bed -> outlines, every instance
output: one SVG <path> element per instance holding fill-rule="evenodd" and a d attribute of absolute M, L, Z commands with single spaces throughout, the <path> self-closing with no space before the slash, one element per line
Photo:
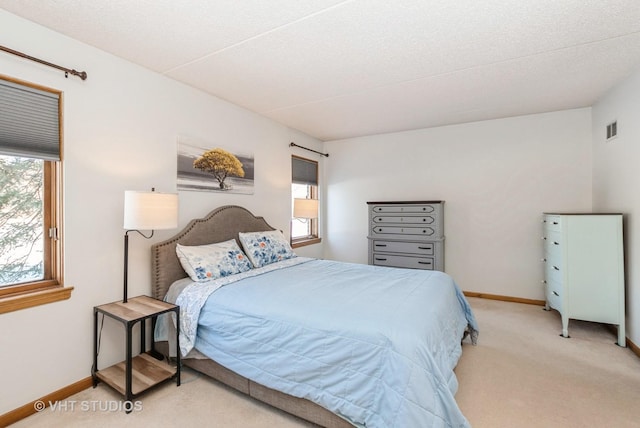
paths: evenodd
<path fill-rule="evenodd" d="M 266 254 L 252 250 L 252 245 L 261 246 L 264 235 L 276 237 L 280 233 L 263 220 L 242 207 L 229 205 L 216 209 L 204 218 L 193 220 L 176 236 L 152 246 L 153 297 L 181 304 L 180 346 L 184 364 L 248 395 L 294 415 L 325 427 L 469 427 L 454 398 L 458 385 L 454 370 L 462 351 L 462 341 L 468 336 L 474 345 L 479 330 L 469 305 L 454 281 L 443 272 L 381 267 L 299 257 L 284 249 L 270 260 L 255 259 Z M 243 267 L 248 255 L 251 267 L 229 275 L 225 266 L 212 281 L 184 260 L 187 251 L 197 252 L 213 244 L 234 246 L 234 255 Z M 165 341 L 174 325 L 170 322 L 159 322 L 155 337 L 158 349 L 176 349 Z"/>

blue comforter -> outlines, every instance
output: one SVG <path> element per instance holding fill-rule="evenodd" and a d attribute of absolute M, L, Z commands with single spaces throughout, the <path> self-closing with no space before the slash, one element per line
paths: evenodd
<path fill-rule="evenodd" d="M 280 268 L 272 267 L 263 273 L 257 270 L 237 281 L 225 279 L 222 285 L 194 284 L 185 288 L 177 299 L 183 319 L 181 345 L 191 343 L 203 354 L 235 372 L 266 386 L 319 404 L 358 426 L 412 428 L 470 426 L 453 399 L 458 386 L 453 370 L 461 354 L 461 339 L 467 331 L 475 342 L 477 325 L 467 301 L 451 277 L 441 272 L 379 267 L 297 257 Z M 199 314 L 186 314 L 195 309 Z M 188 338 L 190 330 L 196 336 Z"/>

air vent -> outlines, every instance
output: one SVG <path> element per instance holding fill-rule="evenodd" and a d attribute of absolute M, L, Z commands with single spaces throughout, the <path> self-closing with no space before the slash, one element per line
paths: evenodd
<path fill-rule="evenodd" d="M 606 130 L 606 139 L 609 140 L 613 139 L 617 134 L 617 121 L 615 121 L 607 125 Z"/>

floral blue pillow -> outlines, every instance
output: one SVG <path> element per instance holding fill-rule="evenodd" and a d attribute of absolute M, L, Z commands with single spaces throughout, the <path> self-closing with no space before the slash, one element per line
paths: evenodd
<path fill-rule="evenodd" d="M 177 243 L 176 252 L 182 266 L 185 271 L 193 281 L 200 282 L 211 280 L 247 271 L 252 268 L 251 262 L 242 251 L 234 239 L 224 242 L 199 246 L 184 246 Z"/>
<path fill-rule="evenodd" d="M 261 267 L 272 263 L 291 258 L 296 257 L 289 243 L 280 230 L 274 230 L 272 231 L 255 232 L 243 233 L 239 233 L 239 239 L 247 255 L 254 267 Z"/>

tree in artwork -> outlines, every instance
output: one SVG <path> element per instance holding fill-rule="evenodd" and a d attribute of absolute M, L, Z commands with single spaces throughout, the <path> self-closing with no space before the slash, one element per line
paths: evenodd
<path fill-rule="evenodd" d="M 227 177 L 231 176 L 240 177 L 244 177 L 245 173 L 242 164 L 236 156 L 231 153 L 220 148 L 215 148 L 205 152 L 193 162 L 194 167 L 203 171 L 211 174 L 215 177 L 219 184 L 219 189 L 224 190 L 231 188 L 225 181 Z"/>

